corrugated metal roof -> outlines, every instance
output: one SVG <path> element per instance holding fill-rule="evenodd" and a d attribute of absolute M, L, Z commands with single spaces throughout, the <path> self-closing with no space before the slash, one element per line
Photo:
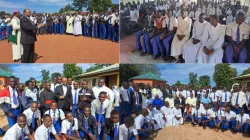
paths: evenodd
<path fill-rule="evenodd" d="M 142 79 L 147 80 L 145 79 L 160 81 L 166 82 L 167 81 L 163 79 L 159 76 L 150 72 L 148 73 L 134 77 L 130 78 L 133 79 Z"/>

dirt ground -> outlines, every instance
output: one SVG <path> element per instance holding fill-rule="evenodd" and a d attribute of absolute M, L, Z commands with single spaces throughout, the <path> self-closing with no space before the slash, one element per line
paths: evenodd
<path fill-rule="evenodd" d="M 37 41 L 35 45 L 36 58 L 35 63 L 119 63 L 119 43 L 114 43 L 111 41 L 105 41 L 98 39 L 87 38 L 82 36 L 76 37 L 69 35 L 41 35 L 37 36 Z M 0 63 L 15 63 L 12 59 L 12 49 L 11 45 L 5 40 L 0 42 L 0 49 L 1 53 L 0 58 Z"/>
<path fill-rule="evenodd" d="M 221 132 L 222 131 L 216 132 L 215 130 L 207 128 L 205 130 L 201 127 L 195 126 L 197 127 L 194 127 L 190 124 L 186 124 L 182 126 L 172 127 L 167 127 L 159 131 L 159 132 L 156 138 L 153 139 L 156 140 L 245 140 L 250 138 L 244 138 L 241 133 L 233 134 L 229 131 Z"/>
<path fill-rule="evenodd" d="M 0 128 L 1 128 L 5 130 L 9 129 L 8 128 L 8 124 L 6 116 L 5 116 L 3 111 L 4 110 L 0 109 Z M 0 137 L 0 140 L 2 140 L 2 137 Z"/>

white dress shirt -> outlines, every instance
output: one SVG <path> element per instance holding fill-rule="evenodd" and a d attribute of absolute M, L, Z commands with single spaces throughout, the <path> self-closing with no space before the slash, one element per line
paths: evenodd
<path fill-rule="evenodd" d="M 37 92 L 33 92 L 31 89 L 27 88 L 25 92 L 25 96 L 31 98 L 32 98 L 32 100 L 37 102 L 37 95 L 38 93 Z"/>
<path fill-rule="evenodd" d="M 246 96 L 244 92 L 237 92 L 233 93 L 231 101 L 232 106 L 235 106 L 236 104 L 237 95 L 239 95 L 238 98 L 238 105 L 241 107 L 245 104 L 247 103 L 246 98 Z"/>
<path fill-rule="evenodd" d="M 227 25 L 226 34 L 227 36 L 231 36 L 234 42 L 235 41 L 237 40 L 237 33 L 238 25 L 240 29 L 240 41 L 244 40 L 245 38 L 245 40 L 249 39 L 249 26 L 245 23 L 243 22 L 240 26 L 235 22 L 232 22 Z"/>
<path fill-rule="evenodd" d="M 217 102 L 217 97 L 221 96 L 216 92 L 211 92 L 209 96 L 211 98 L 212 102 Z"/>
<path fill-rule="evenodd" d="M 71 122 L 70 122 L 66 119 L 62 121 L 61 129 L 61 133 L 66 134 L 67 134 L 67 133 L 70 128 Z M 78 130 L 78 121 L 75 117 L 74 120 L 74 126 L 72 126 L 72 131 Z"/>
<path fill-rule="evenodd" d="M 236 117 L 236 113 L 232 111 L 228 112 L 230 113 L 225 112 L 225 117 L 227 121 L 230 121 L 231 118 L 235 118 Z"/>
<path fill-rule="evenodd" d="M 135 123 L 136 129 L 141 129 L 145 122 L 145 118 L 141 113 L 137 118 L 136 116 Z"/>
<path fill-rule="evenodd" d="M 248 119 L 249 121 L 249 115 L 248 114 L 244 114 L 243 116 L 240 114 L 239 113 L 236 117 L 236 121 L 240 121 L 238 122 L 243 123 L 247 121 Z"/>
<path fill-rule="evenodd" d="M 123 101 L 125 101 L 129 102 L 130 101 L 128 95 L 129 94 L 127 89 L 125 89 L 122 87 L 121 86 L 120 91 L 119 89 L 121 96 L 122 94 Z"/>
<path fill-rule="evenodd" d="M 213 111 L 210 109 L 207 110 L 203 110 L 202 113 L 202 114 L 207 115 L 207 117 L 208 119 L 215 116 L 212 115 L 214 115 Z"/>
<path fill-rule="evenodd" d="M 21 137 L 22 132 L 22 128 L 16 123 L 16 124 L 12 126 L 12 127 L 8 129 L 3 138 L 3 140 L 19 140 Z M 27 125 L 23 128 L 23 132 L 27 135 L 31 133 L 30 132 L 27 126 Z"/>
<path fill-rule="evenodd" d="M 114 106 L 119 107 L 120 105 L 120 95 L 119 90 L 115 89 L 113 89 L 114 96 L 115 102 L 114 101 Z"/>
<path fill-rule="evenodd" d="M 198 113 L 198 118 L 202 117 L 201 116 L 202 111 L 203 113 L 203 109 L 199 108 L 198 111 L 196 108 L 192 110 L 192 115 L 197 116 Z"/>
<path fill-rule="evenodd" d="M 113 102 L 114 98 L 114 94 L 112 90 L 109 88 L 105 86 L 99 87 L 97 86 L 92 89 L 94 93 L 95 98 L 97 99 L 99 97 L 99 93 L 103 91 L 107 93 L 107 97 L 108 95 L 110 97 L 110 101 Z"/>
<path fill-rule="evenodd" d="M 78 97 L 80 89 L 73 89 L 71 90 L 72 96 L 73 104 L 79 104 L 78 103 Z M 75 99 L 76 99 L 76 103 L 75 103 Z M 76 97 L 75 98 L 75 96 L 76 96 Z"/>
<path fill-rule="evenodd" d="M 119 140 L 128 140 L 128 137 L 131 137 L 133 133 L 134 136 L 138 135 L 137 129 L 136 129 L 135 125 L 134 125 L 128 129 L 125 125 L 126 124 L 123 124 L 119 126 Z"/>
<path fill-rule="evenodd" d="M 49 114 L 50 113 L 50 115 L 53 121 L 53 118 L 55 118 L 56 121 L 59 119 L 59 116 L 61 120 L 65 119 L 65 115 L 64 112 L 61 109 L 57 109 L 55 110 L 55 116 L 54 116 L 54 111 L 51 109 L 46 111 L 44 114 Z M 60 110 L 58 111 L 58 110 Z M 60 111 L 60 113 L 59 112 Z M 60 114 L 60 115 L 59 115 Z"/>
<path fill-rule="evenodd" d="M 33 111 L 29 108 L 27 109 L 22 113 L 26 115 L 27 121 L 27 125 L 30 126 L 32 122 L 32 119 L 34 113 L 34 117 L 37 119 L 41 119 L 41 114 L 39 109 L 38 108 L 35 112 L 31 112 Z"/>
<path fill-rule="evenodd" d="M 190 91 L 186 90 L 183 90 L 182 95 L 186 100 L 190 95 Z"/>
<path fill-rule="evenodd" d="M 231 97 L 231 93 L 227 91 L 225 92 L 226 91 L 222 91 L 220 92 L 220 96 L 222 99 L 221 98 L 222 102 L 229 102 Z M 227 96 L 227 97 L 226 98 L 226 96 Z"/>
<path fill-rule="evenodd" d="M 64 96 L 66 96 L 68 87 L 64 85 L 62 85 L 64 94 Z"/>
<path fill-rule="evenodd" d="M 55 94 L 55 91 L 56 87 L 60 84 L 56 84 L 52 83 L 51 86 L 50 90 L 54 92 Z"/>
<path fill-rule="evenodd" d="M 225 117 L 225 114 L 223 110 L 219 109 L 217 112 L 213 111 L 214 114 L 213 115 L 214 117 L 218 117 L 218 118 L 220 121 L 222 117 Z"/>
<path fill-rule="evenodd" d="M 107 99 L 103 102 L 102 109 L 102 114 L 105 114 L 106 116 L 106 118 L 110 118 L 110 114 L 112 110 L 112 103 Z M 99 114 L 101 103 L 98 97 L 97 99 L 93 100 L 91 104 L 91 113 L 94 117 L 96 113 Z"/>
<path fill-rule="evenodd" d="M 53 124 L 48 128 L 45 127 L 43 123 L 40 127 L 39 126 L 35 132 L 35 137 L 34 135 L 35 139 L 36 140 L 48 140 L 48 131 L 53 134 L 56 134 L 56 131 L 53 125 Z"/>
<path fill-rule="evenodd" d="M 20 107 L 19 106 L 18 93 L 16 89 L 14 89 L 9 86 L 10 97 L 11 107 L 13 109 L 18 108 L 16 107 Z M 13 92 L 14 90 L 17 101 L 17 104 L 14 104 L 13 99 L 13 94 L 14 96 Z"/>

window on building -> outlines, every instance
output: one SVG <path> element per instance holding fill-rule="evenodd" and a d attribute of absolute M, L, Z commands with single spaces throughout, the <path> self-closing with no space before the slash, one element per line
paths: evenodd
<path fill-rule="evenodd" d="M 92 87 L 95 87 L 96 85 L 96 78 L 92 79 Z"/>

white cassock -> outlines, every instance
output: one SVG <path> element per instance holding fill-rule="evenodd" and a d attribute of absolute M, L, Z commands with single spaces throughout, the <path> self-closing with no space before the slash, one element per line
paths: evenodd
<path fill-rule="evenodd" d="M 182 113 L 180 108 L 178 109 L 177 110 L 174 106 L 173 111 L 173 126 L 177 126 L 183 124 L 183 120 Z M 177 117 L 181 117 L 178 121 L 175 117 L 176 116 Z"/>
<path fill-rule="evenodd" d="M 73 25 L 74 17 L 68 16 L 66 17 L 67 25 L 66 33 L 73 34 Z"/>
<path fill-rule="evenodd" d="M 143 109 L 147 108 L 146 99 L 146 97 L 144 95 L 146 94 L 146 90 L 144 89 L 143 91 L 141 88 L 139 92 L 143 93 L 142 94 L 142 107 Z"/>
<path fill-rule="evenodd" d="M 114 98 L 114 92 L 109 88 L 105 86 L 99 87 L 97 86 L 92 89 L 95 97 L 96 99 L 99 98 L 99 93 L 103 91 L 107 93 L 107 96 L 111 97 L 110 98 L 110 100 L 113 104 Z"/>
<path fill-rule="evenodd" d="M 156 114 L 155 111 L 153 110 L 155 110 L 154 108 L 151 112 L 149 109 L 147 109 L 149 113 L 148 116 L 146 116 L 145 120 L 146 118 L 146 122 L 149 122 L 154 125 L 154 130 L 157 130 L 161 128 L 159 122 L 158 118 L 157 117 L 159 116 L 156 115 L 156 118 L 154 115 Z M 156 124 L 154 123 L 156 120 Z"/>
<path fill-rule="evenodd" d="M 206 27 L 204 33 L 202 37 L 202 46 L 199 51 L 198 56 L 198 63 L 222 63 L 223 54 L 223 50 L 222 48 L 225 38 L 225 36 L 226 26 L 219 24 L 215 27 L 209 23 Z M 205 46 L 209 49 L 213 49 L 215 50 L 214 53 L 209 56 L 204 53 L 203 48 Z"/>
<path fill-rule="evenodd" d="M 152 96 L 151 98 L 154 99 L 156 95 L 158 95 L 160 99 L 161 97 L 162 99 L 163 95 L 160 89 L 156 88 L 154 88 L 151 90 Z"/>
<path fill-rule="evenodd" d="M 177 31 L 174 37 L 171 47 L 171 56 L 176 57 L 182 54 L 183 54 L 183 47 L 187 40 L 189 39 L 190 35 L 192 20 L 188 17 L 187 16 L 184 20 L 180 15 L 178 18 L 178 24 Z M 185 37 L 180 41 L 177 37 L 177 35 L 185 35 Z"/>
<path fill-rule="evenodd" d="M 79 15 L 75 17 L 74 20 L 74 27 L 73 34 L 76 35 L 82 35 L 82 28 L 81 24 L 82 16 Z"/>
<path fill-rule="evenodd" d="M 12 34 L 12 35 L 16 35 L 16 31 L 17 33 L 17 44 L 12 43 L 12 50 L 13 56 L 13 60 L 17 60 L 22 58 L 21 57 L 23 54 L 23 47 L 21 43 L 20 45 L 21 33 L 20 25 L 20 21 L 17 17 L 13 17 L 13 19 L 11 21 L 11 25 L 13 29 Z"/>
<path fill-rule="evenodd" d="M 157 110 L 155 107 L 152 111 L 154 117 L 153 117 L 155 121 L 156 119 L 157 125 L 158 123 L 159 128 L 164 128 L 166 124 L 165 120 L 163 118 L 164 116 L 161 110 Z"/>
<path fill-rule="evenodd" d="M 208 22 L 205 21 L 202 23 L 198 21 L 195 21 L 193 28 L 192 38 L 187 41 L 184 45 L 184 49 L 183 56 L 185 60 L 185 63 L 196 63 L 197 61 L 197 55 L 199 50 L 202 45 L 202 36 L 204 32 L 205 27 L 207 26 Z M 200 40 L 200 42 L 196 44 L 193 44 L 193 38 Z"/>
<path fill-rule="evenodd" d="M 173 113 L 171 108 L 169 107 L 164 106 L 160 108 L 162 109 L 161 110 L 162 114 L 164 114 L 166 119 L 166 125 L 164 126 L 172 126 L 173 124 L 172 120 L 173 122 Z"/>

